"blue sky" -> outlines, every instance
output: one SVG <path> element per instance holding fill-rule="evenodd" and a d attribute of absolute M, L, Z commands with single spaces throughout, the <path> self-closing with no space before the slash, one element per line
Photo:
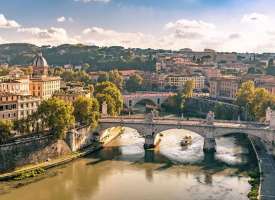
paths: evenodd
<path fill-rule="evenodd" d="M 270 51 L 275 52 L 275 27 L 275 16 L 272 9 L 275 4 L 274 0 L 164 0 L 166 1 L 156 0 L 0 0 L 0 43 L 15 42 L 28 42 L 40 45 L 48 44 L 52 45 L 56 45 L 64 43 L 77 43 L 94 44 L 102 46 L 119 45 L 130 47 L 178 49 L 188 47 L 197 50 L 201 50 L 204 48 L 212 48 L 223 51 L 251 51 L 255 52 Z"/>

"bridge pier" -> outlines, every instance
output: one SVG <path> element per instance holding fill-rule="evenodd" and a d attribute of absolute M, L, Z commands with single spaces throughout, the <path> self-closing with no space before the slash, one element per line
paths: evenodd
<path fill-rule="evenodd" d="M 154 141 L 155 141 L 154 133 L 151 134 L 153 135 L 146 135 L 145 138 L 144 149 L 151 149 L 155 147 Z"/>
<path fill-rule="evenodd" d="M 204 142 L 203 151 L 206 153 L 211 153 L 216 152 L 216 143 L 215 138 L 204 138 Z"/>

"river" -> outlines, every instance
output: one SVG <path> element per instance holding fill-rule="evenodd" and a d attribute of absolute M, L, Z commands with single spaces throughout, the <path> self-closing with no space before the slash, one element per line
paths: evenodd
<path fill-rule="evenodd" d="M 198 135 L 182 130 L 172 130 L 164 132 L 162 141 L 157 149 L 153 150 L 143 151 L 143 145 L 144 139 L 134 130 L 126 128 L 124 133 L 108 145 L 105 149 L 85 157 L 63 166 L 49 170 L 46 175 L 28 184 L 1 183 L 2 193 L 0 196 L 0 200 L 183 200 L 247 200 L 247 195 L 250 190 L 249 179 L 245 172 L 256 165 L 249 147 L 249 144 L 243 135 L 236 136 L 224 137 L 217 139 L 217 154 L 204 155 L 202 148 L 203 146 L 203 139 Z M 193 138 L 193 144 L 187 148 L 183 148 L 179 145 L 180 139 L 187 134 L 191 134 Z M 9 188 L 15 185 L 18 187 L 4 190 L 3 188 Z"/>

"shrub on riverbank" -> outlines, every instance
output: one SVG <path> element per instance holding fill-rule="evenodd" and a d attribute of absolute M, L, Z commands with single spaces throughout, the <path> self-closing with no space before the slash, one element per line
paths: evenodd
<path fill-rule="evenodd" d="M 260 174 L 258 168 L 254 170 L 249 172 L 248 174 L 250 178 L 249 183 L 251 185 L 251 189 L 249 193 L 248 194 L 248 198 L 251 200 L 258 200 L 259 191 L 260 181 Z"/>
<path fill-rule="evenodd" d="M 31 171 L 27 172 L 23 172 L 17 176 L 13 178 L 14 180 L 19 181 L 17 180 L 22 180 L 28 178 L 32 178 L 45 173 L 45 170 L 41 168 L 36 168 L 38 169 L 35 169 Z"/>

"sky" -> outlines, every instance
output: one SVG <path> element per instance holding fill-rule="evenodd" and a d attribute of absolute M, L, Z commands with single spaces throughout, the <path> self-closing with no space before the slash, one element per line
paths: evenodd
<path fill-rule="evenodd" d="M 196 51 L 200 51 L 206 48 L 214 49 L 218 51 L 257 52 L 275 52 L 275 15 L 274 11 L 275 0 L 0 0 L 0 43 L 26 42 L 38 45 L 58 45 L 66 43 L 76 44 L 80 43 L 89 45 L 108 46 L 116 45 L 134 48 L 159 48 L 176 50 L 184 48 L 191 48 Z"/>

